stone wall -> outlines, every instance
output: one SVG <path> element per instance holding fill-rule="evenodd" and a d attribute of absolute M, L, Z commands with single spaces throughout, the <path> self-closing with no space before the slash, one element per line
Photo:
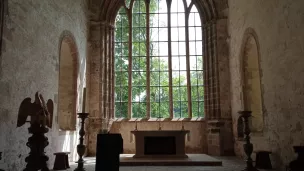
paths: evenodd
<path fill-rule="evenodd" d="M 1 59 L 0 94 L 0 150 L 3 154 L 4 161 L 0 161 L 0 168 L 9 171 L 15 171 L 22 170 L 25 166 L 24 158 L 28 155 L 29 148 L 25 145 L 29 136 L 27 129 L 29 126 L 28 122 L 20 128 L 16 128 L 18 108 L 22 100 L 27 97 L 34 98 L 35 91 L 40 91 L 45 99 L 53 99 L 55 103 L 55 116 L 53 120 L 54 125 L 47 135 L 50 143 L 46 149 L 47 154 L 50 158 L 48 167 L 52 167 L 54 158 L 53 151 L 70 150 L 75 159 L 76 153 L 75 146 L 78 142 L 77 132 L 59 132 L 58 124 L 56 119 L 57 115 L 59 64 L 60 39 L 68 32 L 74 36 L 78 50 L 79 69 L 77 85 L 78 95 L 77 102 L 78 100 L 77 109 L 79 112 L 82 95 L 80 96 L 85 78 L 84 74 L 87 49 L 87 41 L 86 14 L 87 4 L 82 0 L 66 0 L 62 1 L 36 0 L 8 0 L 8 16 L 6 16 L 5 21 L 3 40 L 3 51 Z"/>
<path fill-rule="evenodd" d="M 294 159 L 295 155 L 292 148 L 293 145 L 304 145 L 303 129 L 304 121 L 304 109 L 303 105 L 304 97 L 303 89 L 304 85 L 304 79 L 300 76 L 304 74 L 304 34 L 303 30 L 304 26 L 304 1 L 280 0 L 248 0 L 244 1 L 236 0 L 229 0 L 229 14 L 230 54 L 231 87 L 232 97 L 232 112 L 234 127 L 234 135 L 236 136 L 237 111 L 242 110 L 241 93 L 241 73 L 240 62 L 242 57 L 241 50 L 242 44 L 244 43 L 243 38 L 247 28 L 251 28 L 256 32 L 257 38 L 257 43 L 260 48 L 260 54 L 261 82 L 264 122 L 264 129 L 262 134 L 253 134 L 254 150 L 270 150 L 273 152 L 272 157 L 275 167 L 281 168 L 289 162 Z M 243 155 L 242 142 L 235 140 L 235 152 L 239 155 Z"/>

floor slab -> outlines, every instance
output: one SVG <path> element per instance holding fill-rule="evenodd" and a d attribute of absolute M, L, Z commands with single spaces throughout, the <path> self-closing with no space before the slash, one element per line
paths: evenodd
<path fill-rule="evenodd" d="M 222 161 L 222 166 L 122 166 L 120 167 L 120 171 L 239 171 L 245 168 L 245 161 L 240 159 L 236 157 L 213 157 L 215 158 L 221 161 Z M 84 167 L 85 167 L 86 171 L 95 171 L 95 158 L 85 158 L 86 162 L 87 161 Z M 74 171 L 74 169 L 78 166 L 73 162 L 72 161 L 71 166 L 71 168 L 67 171 Z"/>
<path fill-rule="evenodd" d="M 189 158 L 133 158 L 134 154 L 123 154 L 121 155 L 120 156 L 120 166 L 222 166 L 222 161 L 219 160 L 205 154 L 187 154 Z"/>

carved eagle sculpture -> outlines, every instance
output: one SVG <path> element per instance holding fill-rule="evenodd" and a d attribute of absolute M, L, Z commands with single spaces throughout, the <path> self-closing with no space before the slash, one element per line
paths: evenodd
<path fill-rule="evenodd" d="M 50 128 L 52 127 L 53 110 L 54 108 L 53 101 L 50 99 L 45 103 L 44 99 L 40 93 L 36 92 L 35 96 L 35 100 L 32 104 L 30 97 L 24 99 L 21 103 L 18 114 L 17 127 L 24 125 L 26 121 L 27 123 L 27 116 L 31 116 L 30 124 L 37 123 L 41 125 L 46 126 Z"/>

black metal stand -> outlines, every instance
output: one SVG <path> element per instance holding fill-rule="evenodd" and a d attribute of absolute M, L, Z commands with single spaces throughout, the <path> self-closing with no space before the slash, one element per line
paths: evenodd
<path fill-rule="evenodd" d="M 81 128 L 79 132 L 80 138 L 79 137 L 80 142 L 78 146 L 77 144 L 77 152 L 79 156 L 79 160 L 75 163 L 78 163 L 78 165 L 76 169 L 73 171 L 85 171 L 84 164 L 85 161 L 83 160 L 83 156 L 85 152 L 86 146 L 83 144 L 84 138 L 83 138 L 85 134 L 84 127 L 85 119 L 88 117 L 89 113 L 77 113 L 79 119 L 80 117 L 81 121 Z"/>
<path fill-rule="evenodd" d="M 47 166 L 47 161 L 49 160 L 48 156 L 45 155 L 44 148 L 49 144 L 48 139 L 44 134 L 48 132 L 49 129 L 37 123 L 33 123 L 28 129 L 29 133 L 34 135 L 28 138 L 28 142 L 26 144 L 30 149 L 30 151 L 29 156 L 25 158 L 25 162 L 27 163 L 26 168 L 22 171 L 37 171 L 41 169 L 41 171 L 49 171 L 49 170 Z"/>
<path fill-rule="evenodd" d="M 238 112 L 243 119 L 244 123 L 244 125 L 245 141 L 246 141 L 244 145 L 243 146 L 245 152 L 247 156 L 246 161 L 246 168 L 241 171 L 259 171 L 253 166 L 253 162 L 251 156 L 251 155 L 253 151 L 253 145 L 250 141 L 250 135 L 249 137 L 250 131 L 248 120 L 248 118 L 251 117 L 251 111 L 242 111 Z"/>

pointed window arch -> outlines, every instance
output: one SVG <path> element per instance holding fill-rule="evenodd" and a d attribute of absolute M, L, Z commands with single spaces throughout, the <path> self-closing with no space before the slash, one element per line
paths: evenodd
<path fill-rule="evenodd" d="M 203 56 L 203 35 L 201 15 L 196 8 L 194 1 L 184 0 L 127 0 L 125 6 L 121 8 L 116 18 L 115 45 L 115 117 L 120 118 L 193 118 L 191 117 L 201 118 L 205 116 L 204 111 Z M 128 32 L 126 28 L 130 29 Z"/>

